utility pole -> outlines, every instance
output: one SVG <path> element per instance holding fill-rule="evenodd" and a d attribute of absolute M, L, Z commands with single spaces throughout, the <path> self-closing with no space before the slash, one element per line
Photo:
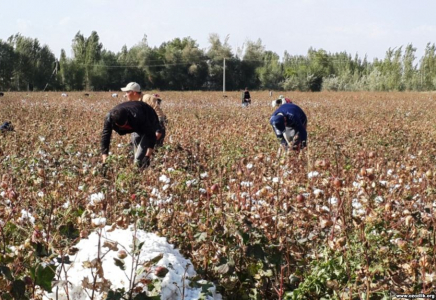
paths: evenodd
<path fill-rule="evenodd" d="M 223 96 L 226 96 L 224 95 L 225 91 L 225 75 L 226 71 L 225 68 L 225 64 L 226 52 L 223 50 L 225 50 L 224 48 L 222 49 L 223 61 Z M 228 34 L 225 39 L 223 45 L 223 47 L 226 47 L 228 46 L 228 42 L 227 44 L 229 38 L 229 34 Z"/>
<path fill-rule="evenodd" d="M 225 58 L 223 58 L 223 95 L 225 92 Z"/>

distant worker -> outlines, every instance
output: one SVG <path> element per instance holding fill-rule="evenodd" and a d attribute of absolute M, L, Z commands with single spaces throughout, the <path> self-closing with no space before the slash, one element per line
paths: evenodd
<path fill-rule="evenodd" d="M 274 100 L 273 100 L 271 104 L 273 108 L 281 106 L 283 104 L 288 103 L 292 103 L 292 101 L 288 98 L 287 98 L 282 95 L 280 95 L 278 99 Z"/>
<path fill-rule="evenodd" d="M 303 110 L 298 106 L 292 103 L 287 103 L 280 106 L 272 115 L 270 119 L 270 123 L 272 126 L 274 131 L 282 146 L 286 150 L 290 149 L 298 151 L 306 146 L 307 140 L 307 118 Z"/>
<path fill-rule="evenodd" d="M 250 103 L 251 105 L 251 97 L 247 87 L 246 87 L 243 93 L 242 94 L 241 101 L 242 99 L 242 106 L 247 107 Z"/>
<path fill-rule="evenodd" d="M 140 85 L 134 82 L 130 82 L 126 87 L 120 89 L 126 92 L 126 96 L 129 101 L 142 101 L 146 103 L 152 107 L 155 111 L 158 117 L 160 125 L 160 129 L 158 133 L 160 134 L 161 138 L 157 141 L 156 146 L 162 146 L 164 139 L 166 135 L 166 126 L 167 121 L 166 117 L 161 108 L 161 98 L 156 94 L 142 94 Z"/>
<path fill-rule="evenodd" d="M 4 133 L 5 132 L 10 131 L 14 131 L 14 127 L 10 121 L 7 121 L 3 123 L 0 127 L 0 132 Z"/>
<path fill-rule="evenodd" d="M 106 116 L 104 122 L 104 126 L 101 138 L 101 150 L 103 163 L 105 163 L 109 153 L 112 130 L 116 131 L 120 135 L 131 133 L 131 141 L 133 145 L 134 157 L 134 164 L 141 169 L 149 166 L 155 144 L 160 137 L 160 124 L 156 112 L 148 104 L 138 101 L 126 101 L 114 107 Z"/>

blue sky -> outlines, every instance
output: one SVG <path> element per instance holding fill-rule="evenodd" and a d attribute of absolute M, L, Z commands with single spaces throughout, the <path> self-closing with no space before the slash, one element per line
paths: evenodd
<path fill-rule="evenodd" d="M 38 39 L 43 44 L 47 44 L 58 58 L 62 49 L 66 49 L 67 56 L 71 56 L 71 42 L 78 30 L 87 37 L 93 31 L 97 32 L 105 49 L 118 53 L 124 44 L 129 48 L 140 42 L 145 34 L 150 46 L 158 46 L 175 38 L 192 37 L 203 50 L 209 47 L 208 39 L 210 33 L 217 33 L 223 40 L 228 35 L 234 53 L 248 40 L 254 41 L 261 40 L 266 49 L 275 52 L 282 58 L 285 50 L 292 55 L 306 55 L 309 48 L 323 49 L 331 53 L 345 51 L 353 56 L 357 54 L 361 59 L 366 55 L 371 62 L 374 58 L 382 59 L 388 49 L 412 44 L 417 49 L 416 54 L 418 58 L 422 57 L 427 43 L 436 43 L 436 0 L 298 0 L 270 0 L 266 1 L 254 0 L 116 0 L 16 0 L 12 1 L 0 0 L 0 39 L 5 40 L 10 36 L 19 32 L 24 36 Z"/>

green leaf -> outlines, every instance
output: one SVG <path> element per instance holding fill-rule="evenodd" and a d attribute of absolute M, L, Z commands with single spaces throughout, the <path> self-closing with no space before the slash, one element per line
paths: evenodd
<path fill-rule="evenodd" d="M 379 264 L 374 266 L 369 267 L 369 271 L 373 273 L 378 272 L 383 273 L 385 270 L 385 268 L 383 267 L 384 266 Z"/>
<path fill-rule="evenodd" d="M 255 245 L 251 245 L 247 246 L 247 256 L 250 256 L 255 258 L 259 260 L 263 260 L 265 257 L 265 253 L 261 245 L 259 244 L 253 244 Z"/>
<path fill-rule="evenodd" d="M 135 250 L 139 252 L 142 248 L 145 242 L 144 241 L 138 244 L 137 245 Z"/>
<path fill-rule="evenodd" d="M 212 296 L 210 291 L 209 290 L 212 286 L 213 288 L 213 284 L 209 282 L 207 282 L 203 284 L 199 284 L 201 285 L 202 293 L 208 295 Z"/>
<path fill-rule="evenodd" d="M 3 267 L 0 267 L 0 275 L 3 274 L 7 280 L 12 281 L 13 281 L 13 278 L 11 272 L 9 268 L 5 266 L 1 266 Z"/>
<path fill-rule="evenodd" d="M 229 273 L 227 272 L 231 269 L 230 268 L 228 264 L 222 264 L 222 265 L 215 267 L 215 271 L 220 274 L 224 274 Z"/>
<path fill-rule="evenodd" d="M 0 294 L 2 300 L 13 300 L 13 297 L 8 293 L 4 294 Z"/>
<path fill-rule="evenodd" d="M 10 291 L 15 300 L 24 300 L 29 298 L 25 297 L 25 285 L 24 281 L 20 280 L 15 280 L 14 282 L 13 280 L 11 291 Z"/>
<path fill-rule="evenodd" d="M 252 263 L 247 266 L 247 271 L 250 276 L 255 276 L 262 267 L 262 264 L 254 263 Z"/>
<path fill-rule="evenodd" d="M 46 246 L 41 243 L 38 243 L 34 245 L 35 251 L 36 256 L 39 257 L 44 257 L 49 255 L 48 250 Z"/>
<path fill-rule="evenodd" d="M 207 237 L 207 233 L 205 232 L 200 232 L 202 233 L 198 233 L 193 236 L 195 237 L 197 242 L 205 241 Z"/>
<path fill-rule="evenodd" d="M 84 207 L 79 207 L 75 210 L 73 210 L 70 212 L 70 216 L 71 215 L 78 217 L 81 217 L 82 215 L 85 211 L 83 208 Z"/>
<path fill-rule="evenodd" d="M 59 233 L 65 237 L 69 239 L 75 239 L 79 237 L 79 230 L 73 226 L 75 225 L 70 221 L 65 225 L 63 225 L 59 226 Z"/>
<path fill-rule="evenodd" d="M 107 295 L 106 300 L 119 300 L 123 299 L 123 293 L 121 293 L 121 292 L 117 290 L 118 291 L 114 291 L 110 290 Z"/>
<path fill-rule="evenodd" d="M 194 280 L 189 282 L 189 286 L 196 289 L 201 288 L 201 294 L 204 295 L 208 296 L 212 296 L 211 292 L 209 289 L 214 286 L 211 282 L 207 282 L 201 283 L 196 280 Z M 201 297 L 198 299 L 207 299 L 205 298 L 201 298 Z"/>
<path fill-rule="evenodd" d="M 146 269 L 142 266 L 138 268 L 135 273 L 137 274 L 135 275 L 141 275 L 145 270 Z"/>
<path fill-rule="evenodd" d="M 157 266 L 155 269 L 154 274 L 158 277 L 165 277 L 168 272 L 169 272 L 168 268 L 161 266 Z"/>
<path fill-rule="evenodd" d="M 246 233 L 240 230 L 237 230 L 236 234 L 242 239 L 244 245 L 246 245 L 246 243 L 247 243 L 249 239 L 249 235 Z"/>
<path fill-rule="evenodd" d="M 125 265 L 124 261 L 120 260 L 121 259 L 114 258 L 115 264 L 117 266 L 122 270 L 125 270 Z"/>
<path fill-rule="evenodd" d="M 307 238 L 303 238 L 296 241 L 300 244 L 303 244 L 307 242 L 309 240 Z"/>
<path fill-rule="evenodd" d="M 38 285 L 46 291 L 49 292 L 53 291 L 52 290 L 52 281 L 55 276 L 55 266 L 49 264 L 45 266 L 41 265 L 43 264 L 39 264 L 35 267 L 37 268 L 32 268 L 30 269 L 31 275 L 31 277 L 34 281 L 36 285 Z"/>
<path fill-rule="evenodd" d="M 162 253 L 158 255 L 152 259 L 148 261 L 143 264 L 144 267 L 149 267 L 155 264 L 160 261 L 163 257 L 163 254 Z"/>
<path fill-rule="evenodd" d="M 260 274 L 264 277 L 272 277 L 273 275 L 273 273 L 271 269 L 269 269 L 265 271 L 261 270 L 259 271 L 259 275 Z"/>
<path fill-rule="evenodd" d="M 136 295 L 133 299 L 134 300 L 161 300 L 161 297 L 159 295 L 155 296 L 148 296 L 144 293 L 140 293 Z"/>
<path fill-rule="evenodd" d="M 3 230 L 5 233 L 7 235 L 17 231 L 18 229 L 17 225 L 15 225 L 15 224 L 11 222 L 8 222 L 4 225 Z"/>

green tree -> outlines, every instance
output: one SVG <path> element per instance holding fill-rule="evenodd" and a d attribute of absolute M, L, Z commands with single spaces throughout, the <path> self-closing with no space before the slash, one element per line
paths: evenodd
<path fill-rule="evenodd" d="M 235 82 L 234 77 L 240 77 L 241 73 L 241 69 L 240 69 L 232 51 L 231 47 L 228 42 L 229 38 L 228 34 L 222 43 L 219 36 L 216 32 L 209 35 L 209 42 L 210 46 L 206 54 L 207 54 L 209 70 L 209 75 L 206 82 L 204 86 L 206 89 L 217 90 L 222 89 L 223 83 L 223 76 L 224 58 L 226 62 L 226 89 L 233 89 L 235 88 L 233 83 Z"/>
<path fill-rule="evenodd" d="M 345 52 L 340 52 L 330 55 L 331 66 L 328 70 L 329 74 L 323 77 L 322 90 L 347 91 L 368 90 L 368 75 L 372 67 L 367 61 L 366 55 L 363 60 L 359 58 L 357 54 L 353 57 Z"/>
<path fill-rule="evenodd" d="M 55 71 L 56 63 L 56 59 L 54 55 L 51 51 L 48 46 L 44 45 L 38 53 L 36 63 L 36 68 L 34 72 L 33 82 L 37 90 L 42 90 L 46 87 L 54 86 L 55 82 L 54 81 L 54 77 L 52 76 Z"/>
<path fill-rule="evenodd" d="M 137 54 L 141 52 L 137 45 L 128 50 L 124 44 L 121 51 L 117 56 L 117 60 L 120 67 L 120 72 L 116 72 L 120 75 L 120 81 L 124 85 L 130 82 L 138 82 L 144 90 L 146 87 L 146 75 L 141 67 L 140 69 L 141 62 L 139 54 Z"/>
<path fill-rule="evenodd" d="M 422 89 L 427 91 L 436 89 L 436 49 L 435 44 L 428 43 L 426 47 L 424 55 L 421 60 L 419 70 L 421 79 L 420 80 Z"/>
<path fill-rule="evenodd" d="M 382 71 L 386 79 L 386 90 L 393 91 L 399 91 L 403 90 L 402 82 L 401 78 L 402 78 L 403 69 L 402 60 L 402 47 L 400 47 L 395 51 L 390 49 L 387 51 L 385 59 L 382 65 Z"/>
<path fill-rule="evenodd" d="M 158 50 L 159 56 L 163 61 L 162 69 L 160 67 L 160 75 L 164 82 L 165 89 L 178 90 L 185 90 L 185 81 L 184 83 L 185 75 L 189 62 L 184 61 L 182 53 L 183 49 L 182 41 L 178 37 L 170 42 L 164 43 L 160 46 Z"/>
<path fill-rule="evenodd" d="M 85 71 L 83 65 L 79 64 L 76 60 L 67 58 L 66 54 L 64 49 L 61 50 L 61 55 L 59 63 L 60 65 L 60 70 L 58 74 L 58 80 L 61 84 L 61 87 L 65 90 L 69 91 L 78 90 L 83 90 L 84 86 Z"/>
<path fill-rule="evenodd" d="M 259 76 L 259 74 L 255 71 L 263 65 L 265 56 L 265 47 L 260 39 L 255 42 L 248 40 L 245 44 L 245 50 L 242 61 L 242 74 L 244 81 L 244 86 L 248 87 L 252 89 L 255 88 L 259 88 L 261 83 Z"/>
<path fill-rule="evenodd" d="M 284 74 L 285 79 L 282 84 L 281 84 L 284 90 L 293 90 L 306 91 L 309 89 L 307 80 L 309 71 L 309 62 L 307 57 L 301 55 L 297 56 L 292 56 L 285 50 L 283 62 Z"/>
<path fill-rule="evenodd" d="M 265 89 L 270 89 L 277 90 L 281 88 L 280 84 L 283 80 L 284 76 L 283 75 L 283 67 L 280 61 L 279 57 L 276 53 L 269 51 L 265 51 L 263 58 L 263 65 L 255 70 L 260 81 L 260 88 Z"/>
<path fill-rule="evenodd" d="M 162 77 L 165 80 L 167 89 L 186 90 L 200 89 L 207 75 L 208 68 L 204 52 L 198 48 L 196 41 L 188 37 L 181 40 L 177 38 L 167 43 L 165 43 L 158 48 L 159 56 L 164 58 L 164 67 L 161 71 Z"/>
<path fill-rule="evenodd" d="M 332 62 L 331 57 L 325 50 L 321 49 L 317 51 L 317 50 L 310 48 L 308 52 L 308 56 L 309 66 L 308 70 L 307 83 L 310 91 L 320 91 L 322 87 L 323 78 L 327 77 L 334 74 L 334 70 Z"/>
<path fill-rule="evenodd" d="M 404 87 L 404 89 L 409 91 L 412 90 L 417 89 L 417 68 L 415 64 L 414 66 L 414 62 L 416 58 L 415 54 L 416 50 L 417 49 L 412 46 L 412 44 L 408 44 L 406 48 L 403 57 L 402 62 L 403 60 L 403 72 L 401 82 L 402 80 L 402 84 Z"/>
<path fill-rule="evenodd" d="M 101 53 L 103 46 L 100 42 L 97 32 L 93 31 L 89 37 L 85 38 L 79 31 L 76 35 L 73 40 L 72 49 L 74 54 L 74 58 L 79 67 L 84 69 L 85 75 L 85 81 L 84 85 L 87 90 L 93 89 L 93 85 L 92 78 L 96 78 L 94 73 L 98 73 L 99 66 L 96 65 L 99 61 L 101 57 Z"/>
<path fill-rule="evenodd" d="M 186 77 L 186 88 L 192 90 L 196 90 L 201 89 L 204 83 L 204 79 L 207 78 L 208 72 L 207 58 L 206 55 L 202 49 L 200 49 L 196 41 L 189 37 L 183 39 L 182 60 L 187 63 L 186 68 L 187 68 Z"/>
<path fill-rule="evenodd" d="M 95 83 L 96 89 L 101 90 L 119 90 L 121 86 L 125 83 L 122 76 L 123 72 L 122 66 L 119 65 L 118 57 L 116 53 L 107 50 L 103 50 L 101 54 L 101 58 L 96 69 L 96 75 L 95 80 L 98 80 L 98 83 Z"/>
<path fill-rule="evenodd" d="M 15 55 L 13 47 L 7 43 L 0 40 L 0 90 L 6 90 L 11 88 L 11 84 L 14 70 L 15 60 Z"/>
<path fill-rule="evenodd" d="M 154 54 L 158 54 L 156 50 L 151 48 L 148 44 L 147 35 L 144 35 L 142 40 L 137 44 L 131 48 L 128 52 L 126 57 L 128 58 L 127 64 L 129 67 L 128 73 L 130 73 L 130 75 L 135 77 L 137 82 L 142 82 L 140 86 L 151 88 L 155 87 L 154 83 L 158 82 L 157 87 L 161 86 L 165 82 L 161 80 L 161 75 L 159 72 L 163 67 L 164 62 L 162 58 L 154 55 Z M 152 66 L 158 65 L 157 69 Z M 157 70 L 158 72 L 153 72 Z"/>
<path fill-rule="evenodd" d="M 13 77 L 13 84 L 17 90 L 27 90 L 32 89 L 33 85 L 33 74 L 36 66 L 36 53 L 39 46 L 39 42 L 22 36 L 19 33 L 15 35 L 8 38 L 9 44 L 13 47 L 16 54 L 16 63 L 14 68 Z"/>
<path fill-rule="evenodd" d="M 53 66 L 55 61 L 55 57 L 46 44 L 42 47 L 37 39 L 33 39 L 21 36 L 21 34 L 16 34 L 8 39 L 9 44 L 13 47 L 17 57 L 14 72 L 14 84 L 18 90 L 33 90 L 34 88 L 37 90 L 42 90 L 50 78 L 53 70 Z"/>

